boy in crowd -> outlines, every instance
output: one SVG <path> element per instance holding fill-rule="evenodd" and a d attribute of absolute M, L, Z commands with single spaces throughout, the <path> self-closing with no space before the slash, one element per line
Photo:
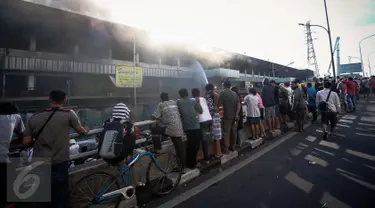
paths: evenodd
<path fill-rule="evenodd" d="M 260 116 L 261 116 L 259 106 L 260 101 L 258 97 L 257 96 L 257 92 L 255 88 L 251 88 L 249 91 L 249 95 L 245 96 L 244 100 L 247 107 L 247 124 L 249 125 L 251 133 L 253 138 L 251 139 L 258 139 L 260 134 L 262 134 L 260 132 L 259 125 L 261 121 Z"/>
<path fill-rule="evenodd" d="M 276 117 L 275 106 L 276 105 L 275 98 L 275 87 L 271 85 L 270 81 L 266 78 L 263 82 L 262 94 L 261 98 L 262 96 L 263 103 L 265 107 L 265 119 L 268 125 L 268 128 L 271 133 L 274 133 L 275 127 L 276 129 L 275 122 Z"/>

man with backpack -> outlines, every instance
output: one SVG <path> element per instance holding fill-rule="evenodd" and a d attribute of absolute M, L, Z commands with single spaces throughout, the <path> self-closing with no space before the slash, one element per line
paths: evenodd
<path fill-rule="evenodd" d="M 73 110 L 63 108 L 62 106 L 66 101 L 66 92 L 59 90 L 53 90 L 49 95 L 49 100 L 50 108 L 35 114 L 31 117 L 24 133 L 23 142 L 25 146 L 33 145 L 33 157 L 51 158 L 51 204 L 46 207 L 55 208 L 65 208 L 68 204 L 68 190 L 69 186 L 68 175 L 68 169 L 70 165 L 69 160 L 70 154 L 69 150 L 70 146 L 69 134 L 72 127 L 78 134 L 83 135 L 88 132 L 87 128 L 83 128 L 76 114 Z"/>
<path fill-rule="evenodd" d="M 337 122 L 337 115 L 340 111 L 341 106 L 340 103 L 340 99 L 337 93 L 333 91 L 331 87 L 332 83 L 328 81 L 327 80 L 324 84 L 324 89 L 318 92 L 316 98 L 316 103 L 321 113 L 321 119 L 323 127 L 323 139 L 327 140 L 329 135 L 332 135 L 333 131 L 336 126 Z M 328 133 L 327 129 L 329 122 L 330 124 L 330 129 L 329 133 Z"/>
<path fill-rule="evenodd" d="M 132 155 L 133 151 L 135 147 L 135 139 L 133 122 L 134 116 L 131 110 L 123 103 L 119 103 L 114 106 L 112 113 L 112 117 L 104 122 L 103 129 L 99 137 L 99 146 L 98 144 L 99 151 L 99 155 L 102 159 L 111 164 L 115 165 L 124 160 L 128 155 Z"/>

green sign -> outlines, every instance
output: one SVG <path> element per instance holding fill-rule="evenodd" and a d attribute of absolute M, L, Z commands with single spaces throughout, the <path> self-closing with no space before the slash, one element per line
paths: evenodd
<path fill-rule="evenodd" d="M 351 63 L 349 64 L 342 64 L 340 70 L 339 74 L 348 73 L 353 73 L 362 72 L 362 70 L 361 63 Z"/>

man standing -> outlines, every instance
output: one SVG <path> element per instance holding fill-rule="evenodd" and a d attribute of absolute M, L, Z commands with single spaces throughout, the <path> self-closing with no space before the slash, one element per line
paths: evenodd
<path fill-rule="evenodd" d="M 204 96 L 207 102 L 208 107 L 210 114 L 212 118 L 211 133 L 215 140 L 215 152 L 214 157 L 218 159 L 222 156 L 221 147 L 220 142 L 222 138 L 221 125 L 219 109 L 219 94 L 213 89 L 215 89 L 213 85 L 208 83 L 205 87 L 206 92 L 205 90 Z"/>
<path fill-rule="evenodd" d="M 277 129 L 280 129 L 280 97 L 279 93 L 280 87 L 276 84 L 275 80 L 271 80 L 270 82 L 271 84 L 274 88 L 275 107 L 275 115 L 274 122 L 273 126 Z"/>
<path fill-rule="evenodd" d="M 68 179 L 69 157 L 69 146 L 70 148 L 69 137 L 70 129 L 73 128 L 77 133 L 82 135 L 86 134 L 88 130 L 82 127 L 78 118 L 74 111 L 62 107 L 66 100 L 66 93 L 60 90 L 53 90 L 49 95 L 50 108 L 40 113 L 35 114 L 31 117 L 24 133 L 23 144 L 27 146 L 33 144 L 33 157 L 38 157 L 51 158 L 52 165 L 51 166 L 51 178 L 52 186 L 51 195 L 52 201 L 49 207 L 56 208 L 66 208 L 68 203 L 68 189 L 69 183 Z"/>
<path fill-rule="evenodd" d="M 276 105 L 275 98 L 275 87 L 271 85 L 271 84 L 267 78 L 263 81 L 262 95 L 261 95 L 263 102 L 264 107 L 265 105 L 265 119 L 268 125 L 268 128 L 271 133 L 273 133 L 275 129 L 275 124 L 274 120 L 276 116 L 275 109 L 275 103 Z"/>
<path fill-rule="evenodd" d="M 369 99 L 370 93 L 370 89 L 371 87 L 369 77 L 368 79 L 367 77 L 363 79 L 362 83 L 362 87 L 364 95 L 364 99 L 365 98 Z"/>
<path fill-rule="evenodd" d="M 279 108 L 281 117 L 280 118 L 282 124 L 286 124 L 286 116 L 288 115 L 289 111 L 289 107 L 290 103 L 289 98 L 289 93 L 287 89 L 286 90 L 285 85 L 284 85 L 280 87 L 279 88 Z"/>
<path fill-rule="evenodd" d="M 238 115 L 240 111 L 241 105 L 240 100 L 237 94 L 230 90 L 231 86 L 231 82 L 227 79 L 224 83 L 224 90 L 220 92 L 219 101 L 220 105 L 224 106 L 223 107 L 222 130 L 223 137 L 222 142 L 222 148 L 223 154 L 227 154 L 231 151 L 234 151 L 237 137 L 237 123 L 239 119 Z"/>
<path fill-rule="evenodd" d="M 313 118 L 312 122 L 315 122 L 317 120 L 317 116 L 316 99 L 316 93 L 317 95 L 316 89 L 312 87 L 312 83 L 308 83 L 307 85 L 308 103 L 308 109 L 311 114 L 312 112 Z"/>
<path fill-rule="evenodd" d="M 212 119 L 208 106 L 206 99 L 200 96 L 200 91 L 197 87 L 192 89 L 192 94 L 193 98 L 199 100 L 199 102 L 202 108 L 202 114 L 198 114 L 198 119 L 200 123 L 201 137 L 201 141 L 202 150 L 204 158 L 204 163 L 207 164 L 209 163 L 208 147 L 207 143 L 206 134 L 208 130 L 212 123 Z"/>
<path fill-rule="evenodd" d="M 168 93 L 162 92 L 160 95 L 161 102 L 157 106 L 152 116 L 152 120 L 160 120 L 164 127 L 161 133 L 170 137 L 173 143 L 176 153 L 176 154 L 180 161 L 184 167 L 185 161 L 185 151 L 183 143 L 182 144 L 183 128 L 179 111 L 177 105 L 175 101 L 169 99 Z"/>
<path fill-rule="evenodd" d="M 355 104 L 356 99 L 357 87 L 356 83 L 354 82 L 352 77 L 348 77 L 350 78 L 348 80 L 344 80 L 343 82 L 346 86 L 347 91 L 348 95 L 349 98 L 353 106 L 352 112 L 353 111 L 357 110 L 356 109 L 356 102 Z"/>
<path fill-rule="evenodd" d="M 345 78 L 341 78 L 339 84 L 338 83 L 339 95 L 340 99 L 342 108 L 341 108 L 345 113 L 348 112 L 347 94 L 347 90 L 346 85 L 342 82 L 346 79 Z"/>
<path fill-rule="evenodd" d="M 324 131 L 323 136 L 324 139 L 328 139 L 328 134 L 327 129 L 329 122 L 330 124 L 330 135 L 332 134 L 335 127 L 337 123 L 337 115 L 340 111 L 340 101 L 339 97 L 336 92 L 332 91 L 331 87 L 332 83 L 328 81 L 324 83 L 324 90 L 318 91 L 316 101 L 317 105 L 322 105 L 322 101 L 323 102 L 327 104 L 327 109 L 321 112 L 322 117 L 321 118 Z"/>
<path fill-rule="evenodd" d="M 16 105 L 12 103 L 8 102 L 0 102 L 0 194 L 0 207 L 4 207 L 7 201 L 7 166 L 9 162 L 9 149 L 14 133 L 16 134 L 17 138 L 22 139 L 22 133 L 25 128 L 21 117 L 18 113 L 18 109 Z M 21 141 L 19 140 L 15 140 L 16 142 Z"/>
<path fill-rule="evenodd" d="M 196 158 L 200 145 L 200 141 L 202 140 L 201 136 L 200 125 L 198 118 L 198 114 L 202 114 L 203 111 L 200 103 L 199 99 L 190 99 L 188 94 L 188 90 L 185 88 L 179 90 L 179 94 L 181 99 L 177 100 L 177 104 L 181 117 L 183 128 L 186 134 L 187 140 L 186 164 L 187 168 L 193 169 L 196 168 L 197 162 Z"/>
<path fill-rule="evenodd" d="M 303 127 L 305 114 L 306 112 L 306 104 L 305 95 L 301 88 L 299 86 L 298 88 L 298 83 L 297 81 L 293 81 L 292 86 L 293 91 L 292 102 L 292 106 L 291 110 L 293 113 L 296 120 L 296 131 L 300 132 L 304 130 Z"/>

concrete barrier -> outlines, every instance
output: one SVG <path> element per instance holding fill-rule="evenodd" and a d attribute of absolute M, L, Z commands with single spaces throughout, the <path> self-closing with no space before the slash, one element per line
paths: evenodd
<path fill-rule="evenodd" d="M 102 160 L 99 160 L 83 164 L 69 169 L 69 173 L 70 177 L 69 180 L 70 188 L 72 188 L 77 181 L 86 175 L 94 173 L 99 171 L 103 171 L 111 174 L 118 177 L 119 180 L 121 181 L 117 168 L 110 166 Z M 262 144 L 268 138 L 260 138 L 256 140 L 250 140 L 246 139 L 250 135 L 246 127 L 244 130 L 244 141 L 243 139 L 244 147 L 238 151 L 234 151 L 227 155 L 225 155 L 219 160 L 222 165 L 227 163 L 232 160 L 238 158 L 238 157 L 243 150 L 249 147 L 252 149 L 256 148 Z M 128 185 L 135 185 L 139 182 L 146 183 L 146 172 L 147 168 L 151 161 L 149 157 L 144 157 L 137 161 L 132 169 L 132 181 Z M 201 175 L 201 171 L 198 169 L 194 169 L 188 171 L 182 175 L 181 180 L 179 185 L 185 184 Z M 162 153 L 167 152 L 175 152 L 173 143 L 169 140 L 162 142 Z M 125 200 L 121 202 L 119 207 L 137 207 L 137 200 L 135 196 L 134 198 L 129 200 Z M 208 133 L 207 139 L 209 150 L 209 155 L 214 155 L 214 139 Z M 198 160 L 203 158 L 202 152 L 200 151 L 197 157 Z M 294 125 L 290 123 L 286 125 L 288 129 L 291 129 Z M 138 149 L 135 151 L 140 153 L 145 151 L 143 147 L 143 149 Z M 186 145 L 186 138 L 183 138 L 184 145 Z M 276 136 L 280 135 L 283 132 L 279 131 Z M 149 145 L 148 148 L 152 148 Z M 97 207 L 102 207 L 98 205 Z"/>

